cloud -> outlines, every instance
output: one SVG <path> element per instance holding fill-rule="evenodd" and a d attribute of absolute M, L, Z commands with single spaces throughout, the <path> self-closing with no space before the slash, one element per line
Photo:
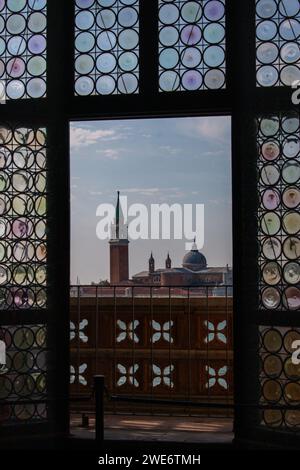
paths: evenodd
<path fill-rule="evenodd" d="M 217 156 L 222 155 L 224 154 L 224 150 L 221 150 L 217 151 L 210 151 L 202 152 L 201 155 L 203 157 L 213 157 Z"/>
<path fill-rule="evenodd" d="M 185 134 L 192 137 L 201 137 L 207 140 L 214 142 L 225 143 L 230 144 L 230 133 L 231 125 L 229 117 L 202 117 L 198 118 L 189 119 L 182 121 L 178 124 L 178 129 Z"/>
<path fill-rule="evenodd" d="M 207 138 L 212 139 L 223 140 L 225 139 L 229 141 L 230 137 L 229 130 L 230 132 L 230 127 L 228 119 L 217 117 L 213 117 L 215 118 L 211 118 L 201 119 L 196 121 L 196 127 L 200 135 Z"/>
<path fill-rule="evenodd" d="M 103 141 L 107 142 L 123 140 L 127 140 L 131 137 L 136 135 L 132 133 L 127 133 L 121 132 L 119 133 L 114 133 L 113 135 L 106 137 L 103 138 Z"/>
<path fill-rule="evenodd" d="M 94 191 L 90 190 L 88 191 L 89 195 L 94 196 L 99 196 L 103 195 L 103 192 L 99 191 Z"/>
<path fill-rule="evenodd" d="M 177 187 L 161 188 L 153 187 L 155 188 L 134 188 L 122 189 L 120 190 L 122 194 L 126 195 L 127 194 L 137 194 L 145 196 L 155 196 L 155 199 L 159 198 L 164 201 L 164 200 L 169 199 L 183 197 L 185 193 L 183 192 L 178 188 Z"/>
<path fill-rule="evenodd" d="M 126 189 L 122 189 L 121 192 L 122 193 L 126 194 L 127 193 L 133 194 L 137 193 L 143 195 L 151 195 L 156 194 L 160 192 L 160 189 L 158 188 L 130 188 Z"/>
<path fill-rule="evenodd" d="M 232 204 L 232 202 L 231 201 L 224 198 L 220 199 L 209 199 L 207 202 L 209 203 L 207 204 L 219 206 L 222 205 L 227 205 L 231 206 Z"/>
<path fill-rule="evenodd" d="M 117 160 L 119 157 L 120 151 L 122 150 L 118 149 L 107 149 L 105 150 L 101 150 L 97 152 L 99 154 L 103 156 L 104 156 L 105 159 L 113 160 Z"/>
<path fill-rule="evenodd" d="M 115 137 L 115 130 L 105 130 L 101 129 L 97 130 L 86 129 L 81 127 L 70 127 L 70 141 L 71 149 L 76 150 L 82 147 L 86 147 L 97 144 L 99 141 Z"/>
<path fill-rule="evenodd" d="M 98 149 L 96 152 L 97 155 L 101 158 L 109 160 L 117 160 L 120 158 L 120 154 L 126 150 L 122 148 L 109 148 L 107 149 Z"/>
<path fill-rule="evenodd" d="M 176 148 L 169 145 L 164 145 L 166 146 L 160 146 L 159 149 L 164 152 L 170 155 L 175 155 L 181 152 L 181 149 Z"/>

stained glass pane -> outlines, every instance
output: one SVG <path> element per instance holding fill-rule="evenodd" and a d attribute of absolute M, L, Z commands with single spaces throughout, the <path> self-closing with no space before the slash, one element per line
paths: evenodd
<path fill-rule="evenodd" d="M 92 95 L 130 94 L 138 93 L 139 82 L 139 0 L 76 0 L 76 13 L 75 22 L 76 26 L 75 49 L 75 94 L 83 96 Z"/>
<path fill-rule="evenodd" d="M 45 401 L 47 392 L 46 379 L 47 346 L 46 327 L 42 325 L 19 325 L 17 326 L 4 326 L 0 327 L 0 341 L 5 344 L 5 351 L 6 363 L 1 365 L 0 372 L 0 425 L 10 424 L 10 425 L 29 421 L 36 422 L 44 421 L 47 417 L 47 411 Z M 29 399 L 33 402 L 29 404 L 21 403 Z M 21 402 L 19 404 L 15 404 L 16 400 Z M 8 402 L 15 402 L 11 404 Z"/>
<path fill-rule="evenodd" d="M 46 15 L 47 0 L 0 0 L 0 70 L 1 92 L 1 99 L 40 98 L 46 96 L 46 28 L 47 24 Z"/>
<path fill-rule="evenodd" d="M 292 358 L 295 351 L 295 342 L 300 341 L 300 328 L 270 327 L 260 326 L 261 346 L 260 350 L 261 362 L 260 378 L 261 392 L 260 404 L 269 406 L 276 406 L 280 405 L 287 408 L 284 410 L 269 408 L 261 412 L 261 425 L 270 428 L 278 428 L 298 432 L 300 431 L 300 410 L 289 409 L 289 406 L 299 406 L 300 402 L 300 364 Z"/>
<path fill-rule="evenodd" d="M 279 86 L 290 86 L 296 81 L 300 79 L 300 46 L 299 42 L 300 32 L 300 4 L 299 0 L 256 0 L 256 51 L 257 85 L 262 87 Z"/>
<path fill-rule="evenodd" d="M 225 0 L 205 0 L 197 1 L 175 0 L 159 0 L 159 83 L 160 91 L 173 91 L 215 89 L 225 88 Z"/>
<path fill-rule="evenodd" d="M 260 268 L 260 300 L 262 309 L 295 310 L 300 310 L 300 217 L 300 191 L 299 187 L 300 175 L 300 153 L 299 114 L 292 113 L 278 116 L 274 115 L 262 117 L 258 120 L 258 144 L 259 152 L 258 159 L 260 204 L 258 214 L 259 218 Z"/>
<path fill-rule="evenodd" d="M 0 125 L 0 309 L 19 309 L 46 308 L 46 259 L 47 253 L 46 230 L 46 131 L 42 128 L 16 128 Z"/>

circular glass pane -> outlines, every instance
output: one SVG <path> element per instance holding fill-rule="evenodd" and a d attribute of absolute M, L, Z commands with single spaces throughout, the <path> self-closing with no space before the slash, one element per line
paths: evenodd
<path fill-rule="evenodd" d="M 175 45 L 179 38 L 179 34 L 176 28 L 172 27 L 165 27 L 160 30 L 159 39 L 162 45 L 167 47 Z"/>
<path fill-rule="evenodd" d="M 160 66 L 166 69 L 173 69 L 178 63 L 179 59 L 179 55 L 176 49 L 172 48 L 165 48 L 165 49 L 161 51 L 159 58 Z"/>
<path fill-rule="evenodd" d="M 271 378 L 275 378 L 280 376 L 282 369 L 282 362 L 279 356 L 275 355 L 268 355 L 264 360 L 263 364 L 264 370 L 267 376 Z"/>
<path fill-rule="evenodd" d="M 277 6 L 275 2 L 272 0 L 261 0 L 257 3 L 256 8 L 256 14 L 262 18 L 270 18 L 275 14 L 277 10 Z"/>
<path fill-rule="evenodd" d="M 277 191 L 272 189 L 269 189 L 265 191 L 262 196 L 262 200 L 264 207 L 268 210 L 275 210 L 279 205 L 281 201 L 280 196 L 280 195 Z"/>
<path fill-rule="evenodd" d="M 278 331 L 274 329 L 270 329 L 264 334 L 263 339 L 264 346 L 267 351 L 270 352 L 274 353 L 279 352 L 282 346 L 282 339 L 281 335 Z"/>
<path fill-rule="evenodd" d="M 283 300 L 285 307 L 291 310 L 298 310 L 300 307 L 300 291 L 298 288 L 294 287 L 290 287 L 286 289 L 284 293 Z"/>
<path fill-rule="evenodd" d="M 278 258 L 281 254 L 281 243 L 277 238 L 271 237 L 273 238 L 268 238 L 264 241 L 262 249 L 265 257 L 270 260 L 274 260 Z"/>
<path fill-rule="evenodd" d="M 267 235 L 272 236 L 276 234 L 280 230 L 281 222 L 280 218 L 276 213 L 272 212 L 267 212 L 262 218 L 261 223 L 261 227 L 263 232 Z"/>
<path fill-rule="evenodd" d="M 263 306 L 267 309 L 275 309 L 279 306 L 281 301 L 281 297 L 280 293 L 277 289 L 273 287 L 269 287 L 269 288 L 264 289 L 262 293 L 262 300 Z"/>
<path fill-rule="evenodd" d="M 97 80 L 96 87 L 98 93 L 104 95 L 108 95 L 113 93 L 116 87 L 116 85 L 115 81 L 112 76 L 104 75 Z"/>
<path fill-rule="evenodd" d="M 190 70 L 186 72 L 185 72 L 182 77 L 182 83 L 183 87 L 187 90 L 196 90 L 200 89 L 201 86 L 203 81 L 201 73 L 195 70 Z"/>
<path fill-rule="evenodd" d="M 286 183 L 290 184 L 294 184 L 295 183 L 299 180 L 300 176 L 300 165 L 297 161 L 293 160 L 289 160 L 291 161 L 288 161 L 284 164 L 282 172 L 282 176 Z"/>
<path fill-rule="evenodd" d="M 276 45 L 272 42 L 265 42 L 260 45 L 257 49 L 257 59 L 263 64 L 272 64 L 277 58 L 279 54 L 279 51 Z"/>
<path fill-rule="evenodd" d="M 262 146 L 262 152 L 263 158 L 267 161 L 272 161 L 277 159 L 280 153 L 280 149 L 278 143 L 275 141 L 266 141 Z"/>
<path fill-rule="evenodd" d="M 206 18 L 211 21 L 217 21 L 221 19 L 224 16 L 225 12 L 225 8 L 223 3 L 219 1 L 215 0 L 213 0 L 207 2 L 204 9 L 204 13 Z"/>
<path fill-rule="evenodd" d="M 196 23 L 200 20 L 202 13 L 202 9 L 201 4 L 198 3 L 194 1 L 189 1 L 191 2 L 187 2 L 182 6 L 181 11 L 181 15 L 184 21 L 185 21 L 189 23 Z"/>
<path fill-rule="evenodd" d="M 284 268 L 284 278 L 287 283 L 292 284 L 294 285 L 299 283 L 300 281 L 300 264 L 295 262 L 291 262 L 287 264 L 286 264 Z"/>
<path fill-rule="evenodd" d="M 279 181 L 280 177 L 280 172 L 277 166 L 273 165 L 266 165 L 262 168 L 261 173 L 261 178 L 263 183 L 268 186 L 272 186 L 276 184 Z"/>
<path fill-rule="evenodd" d="M 137 67 L 138 63 L 138 57 L 132 52 L 123 52 L 119 58 L 119 64 L 120 68 L 124 71 L 131 71 L 135 69 Z"/>
<path fill-rule="evenodd" d="M 285 255 L 288 259 L 293 260 L 300 258 L 300 242 L 299 238 L 295 237 L 291 236 L 293 237 L 288 237 L 284 242 L 283 246 L 283 250 Z"/>
<path fill-rule="evenodd" d="M 281 279 L 281 269 L 278 263 L 274 262 L 270 262 L 265 265 L 263 269 L 263 277 L 266 284 L 273 286 L 279 283 Z"/>
<path fill-rule="evenodd" d="M 284 391 L 284 396 L 286 401 L 291 404 L 299 404 L 300 402 L 300 384 L 291 382 L 286 385 Z"/>
<path fill-rule="evenodd" d="M 287 332 L 284 337 L 284 347 L 286 351 L 290 354 L 292 354 L 295 350 L 295 348 L 293 346 L 294 342 L 296 341 L 300 341 L 300 332 L 299 332 L 295 330 L 291 330 Z"/>
<path fill-rule="evenodd" d="M 273 39 L 276 36 L 277 32 L 277 26 L 275 22 L 270 20 L 265 20 L 260 22 L 257 26 L 256 31 L 256 35 L 259 40 L 265 41 L 269 41 Z"/>
<path fill-rule="evenodd" d="M 160 8 L 159 13 L 159 18 L 162 23 L 166 25 L 170 25 L 175 23 L 178 20 L 180 12 L 176 5 L 172 4 L 165 4 Z"/>
<path fill-rule="evenodd" d="M 267 401 L 274 402 L 278 402 L 282 396 L 282 392 L 281 388 L 280 383 L 275 380 L 268 380 L 264 383 L 263 388 L 263 394 Z"/>
<path fill-rule="evenodd" d="M 260 127 L 262 133 L 267 137 L 273 136 L 277 134 L 280 125 L 279 120 L 277 117 L 272 117 L 270 118 L 266 118 L 261 120 Z"/>
<path fill-rule="evenodd" d="M 290 209 L 295 209 L 300 203 L 300 191 L 298 188 L 294 187 L 293 188 L 289 188 L 284 191 L 282 199 L 283 199 L 284 205 Z"/>
<path fill-rule="evenodd" d="M 265 422 L 267 426 L 276 427 L 277 427 L 281 426 L 282 422 L 282 412 L 279 410 L 265 410 L 263 413 L 264 422 Z"/>
<path fill-rule="evenodd" d="M 288 357 L 284 364 L 284 370 L 286 377 L 292 380 L 300 380 L 300 364 L 296 365 L 293 361 L 291 357 Z"/>
<path fill-rule="evenodd" d="M 294 410 L 287 410 L 285 413 L 285 421 L 288 427 L 299 427 L 300 423 L 300 411 Z"/>
<path fill-rule="evenodd" d="M 283 219 L 283 227 L 287 234 L 292 235 L 297 234 L 300 230 L 300 213 L 298 212 L 290 212 L 284 216 Z"/>

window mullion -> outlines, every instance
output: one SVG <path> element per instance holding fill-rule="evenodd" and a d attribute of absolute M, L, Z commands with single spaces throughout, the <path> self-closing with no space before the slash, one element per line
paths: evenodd
<path fill-rule="evenodd" d="M 140 94 L 144 96 L 153 97 L 158 94 L 158 0 L 153 1 L 145 0 L 140 0 L 140 51 L 139 55 L 140 59 Z"/>

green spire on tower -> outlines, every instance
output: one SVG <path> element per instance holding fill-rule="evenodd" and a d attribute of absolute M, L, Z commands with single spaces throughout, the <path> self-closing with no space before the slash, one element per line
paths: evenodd
<path fill-rule="evenodd" d="M 118 196 L 117 200 L 116 213 L 116 239 L 119 239 L 119 235 L 120 235 L 119 231 L 120 227 L 120 191 L 117 191 Z"/>

